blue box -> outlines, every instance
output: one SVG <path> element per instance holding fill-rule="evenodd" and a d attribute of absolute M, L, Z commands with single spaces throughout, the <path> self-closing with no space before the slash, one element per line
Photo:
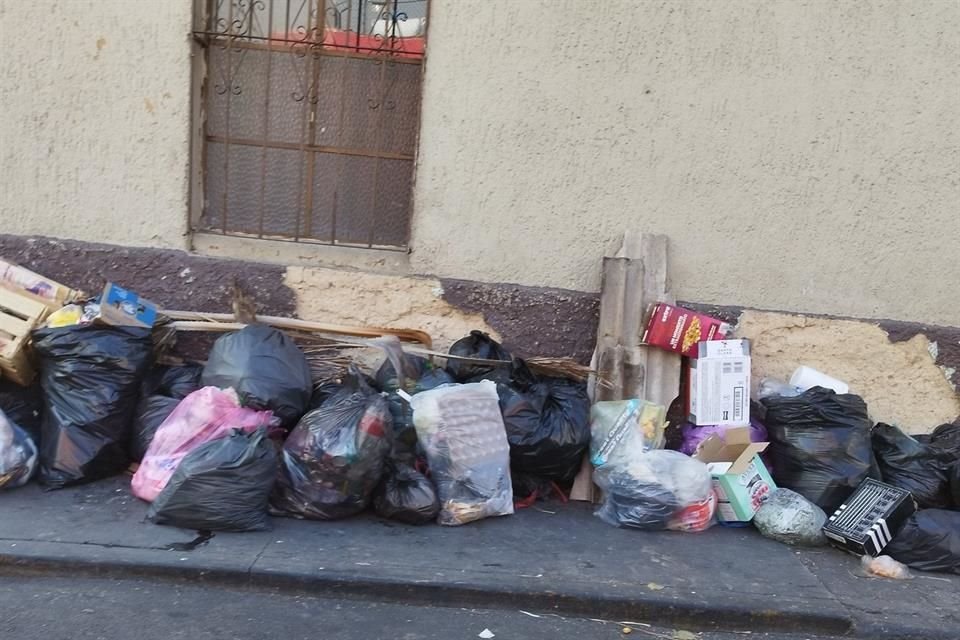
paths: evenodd
<path fill-rule="evenodd" d="M 107 283 L 100 300 L 101 309 L 99 317 L 103 322 L 116 326 L 132 326 L 150 328 L 155 324 L 158 314 L 158 309 L 157 305 L 141 297 L 137 293 L 123 288 L 113 283 Z"/>

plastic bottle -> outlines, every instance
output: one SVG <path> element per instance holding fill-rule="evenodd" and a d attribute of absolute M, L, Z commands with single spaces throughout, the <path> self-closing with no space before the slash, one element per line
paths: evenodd
<path fill-rule="evenodd" d="M 845 394 L 849 392 L 849 387 L 847 383 L 827 375 L 811 367 L 805 366 L 800 366 L 795 370 L 790 379 L 790 384 L 805 391 L 813 387 L 817 386 L 834 390 L 837 394 Z"/>

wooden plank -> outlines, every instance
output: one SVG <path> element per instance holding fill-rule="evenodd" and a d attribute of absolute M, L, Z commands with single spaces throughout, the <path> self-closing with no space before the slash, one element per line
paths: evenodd
<path fill-rule="evenodd" d="M 36 299 L 12 291 L 0 286 L 0 307 L 7 309 L 25 318 L 38 318 L 47 312 L 48 306 Z"/>
<path fill-rule="evenodd" d="M 432 348 L 432 338 L 428 333 L 413 329 L 397 329 L 378 327 L 360 327 L 321 323 L 276 316 L 257 316 L 258 321 L 278 328 L 285 329 L 363 337 L 378 337 L 390 335 L 422 344 L 428 348 Z M 236 323 L 233 314 L 211 313 L 171 310 L 163 310 L 161 313 L 174 320 L 173 329 L 188 331 L 230 331 L 239 329 L 246 325 Z"/>
<path fill-rule="evenodd" d="M 15 338 L 28 334 L 31 330 L 35 323 L 34 319 L 23 320 L 15 316 L 4 313 L 0 310 L 0 331 L 4 332 Z"/>
<path fill-rule="evenodd" d="M 32 364 L 29 347 L 30 343 L 30 333 L 48 313 L 50 301 L 45 301 L 0 287 L 0 331 L 11 335 L 12 339 L 4 342 L 0 357 L 0 367 L 4 377 L 24 386 L 29 385 L 35 377 L 35 370 Z"/>
<path fill-rule="evenodd" d="M 641 345 L 641 341 L 648 310 L 656 302 L 674 302 L 669 290 L 668 269 L 668 239 L 665 235 L 643 234 L 628 231 L 616 256 L 603 258 L 600 320 L 596 347 L 591 364 L 592 368 L 611 382 L 611 386 L 602 388 L 591 382 L 589 390 L 592 401 L 620 400 L 638 397 L 668 407 L 679 394 L 681 357 L 677 354 Z M 575 500 L 598 500 L 599 494 L 592 482 L 592 467 L 586 458 L 569 497 Z"/>

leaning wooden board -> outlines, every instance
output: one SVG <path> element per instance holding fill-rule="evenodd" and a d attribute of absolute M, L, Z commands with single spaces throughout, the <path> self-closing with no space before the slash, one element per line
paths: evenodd
<path fill-rule="evenodd" d="M 21 385 L 28 385 L 33 381 L 36 372 L 31 360 L 30 342 L 32 330 L 40 325 L 50 311 L 50 307 L 38 300 L 0 287 L 0 366 L 3 376 Z"/>

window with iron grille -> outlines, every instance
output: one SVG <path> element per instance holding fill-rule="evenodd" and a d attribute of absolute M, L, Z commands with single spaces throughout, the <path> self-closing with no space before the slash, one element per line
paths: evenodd
<path fill-rule="evenodd" d="M 232 235 L 386 249 L 405 250 L 408 240 L 426 25 L 427 0 L 197 0 L 204 3 L 194 37 L 204 48 L 206 70 L 200 97 L 204 139 L 200 159 L 203 189 L 202 210 L 192 218 L 195 230 Z"/>

